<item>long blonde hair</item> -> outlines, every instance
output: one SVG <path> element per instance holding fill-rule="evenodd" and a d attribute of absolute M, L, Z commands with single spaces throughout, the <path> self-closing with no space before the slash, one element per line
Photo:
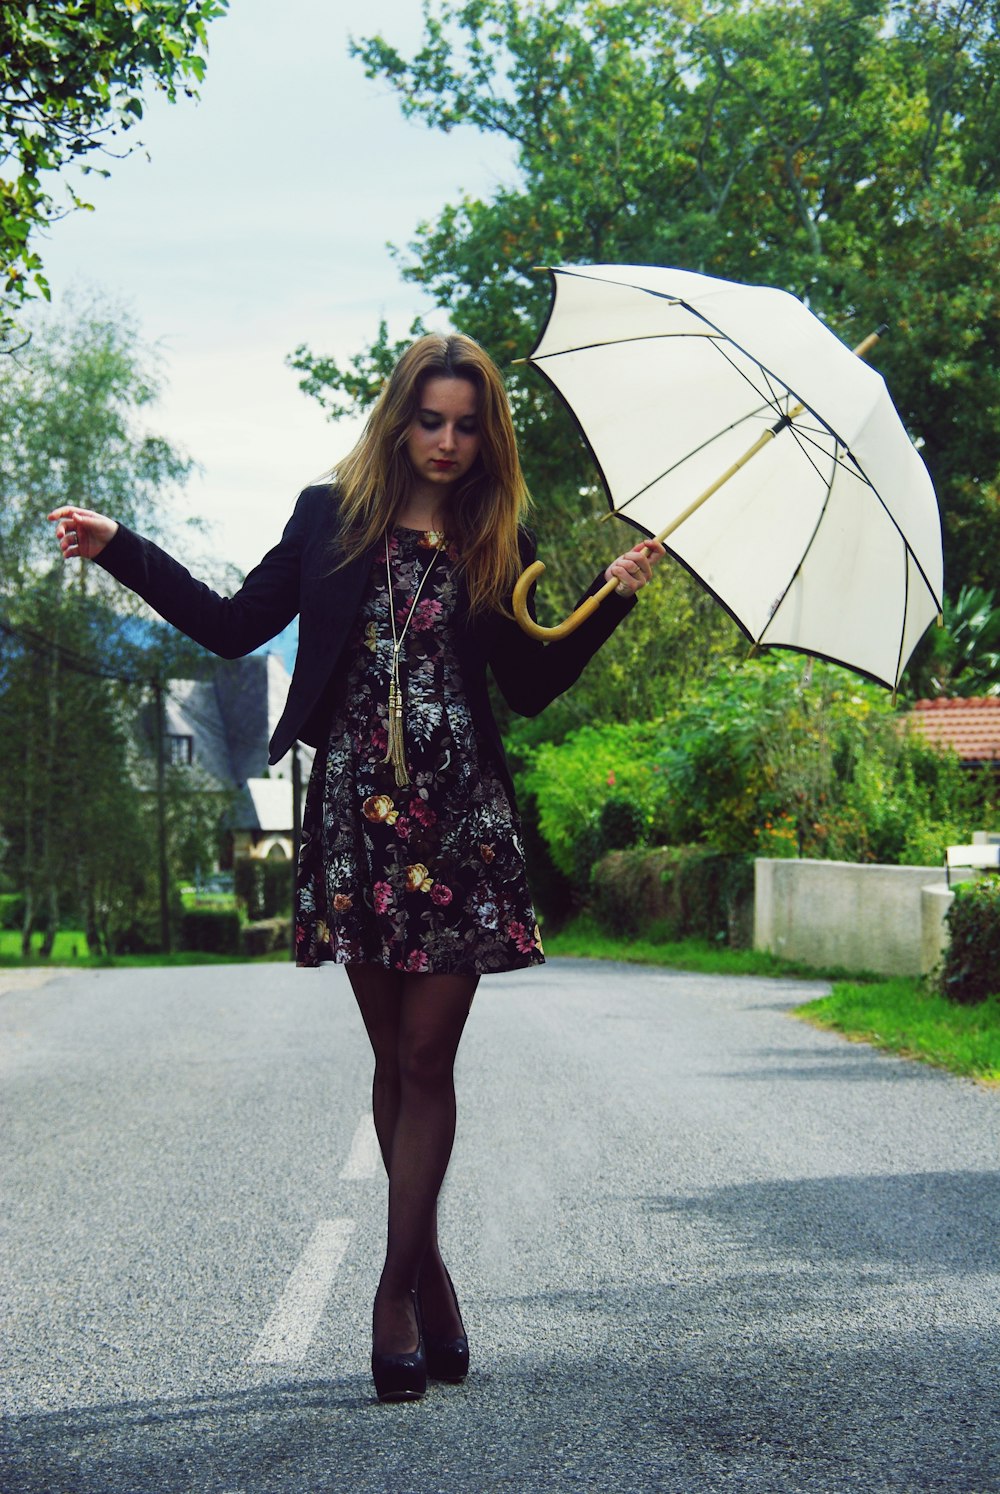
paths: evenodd
<path fill-rule="evenodd" d="M 424 383 L 431 377 L 461 378 L 473 384 L 477 393 L 477 424 L 481 444 L 475 463 L 450 496 L 447 535 L 459 554 L 458 567 L 465 580 L 472 614 L 484 609 L 509 612 L 509 596 L 520 569 L 517 530 L 529 502 L 519 459 L 508 400 L 500 371 L 476 341 L 461 335 L 429 334 L 415 341 L 399 359 L 380 394 L 357 445 L 332 471 L 333 492 L 342 516 L 342 565 L 356 559 L 378 542 L 405 505 L 414 473 L 405 447 L 409 430 L 418 413 Z"/>

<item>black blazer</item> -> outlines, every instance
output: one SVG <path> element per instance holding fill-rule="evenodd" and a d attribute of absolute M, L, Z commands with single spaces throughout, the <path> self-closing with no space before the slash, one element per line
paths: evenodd
<path fill-rule="evenodd" d="M 317 485 L 302 491 L 278 544 L 254 567 L 235 596 L 225 598 L 194 578 L 187 569 L 152 542 L 121 525 L 96 562 L 118 580 L 140 595 L 168 622 L 211 651 L 225 658 L 245 656 L 278 634 L 299 613 L 300 617 L 298 650 L 286 705 L 270 743 L 270 764 L 280 761 L 296 739 L 319 747 L 326 725 L 324 706 L 331 680 L 360 604 L 370 561 L 368 554 L 335 571 L 339 511 L 329 485 Z M 489 702 L 486 673 L 488 665 L 507 703 L 517 713 L 532 717 L 577 680 L 585 665 L 634 604 L 635 599 L 612 596 L 568 638 L 547 644 L 527 636 L 514 620 L 497 613 L 470 619 L 464 587 L 457 606 L 465 624 L 457 629 L 457 651 L 477 737 L 487 746 L 509 789 L 513 793 L 498 729 Z M 518 538 L 525 566 L 536 557 L 533 540 L 523 530 Z M 605 582 L 603 575 L 595 579 L 588 596 Z"/>

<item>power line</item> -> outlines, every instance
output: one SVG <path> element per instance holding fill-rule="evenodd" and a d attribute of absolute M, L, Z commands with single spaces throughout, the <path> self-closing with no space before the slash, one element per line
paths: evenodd
<path fill-rule="evenodd" d="M 119 673 L 102 669 L 84 656 L 60 643 L 54 639 L 22 625 L 17 627 L 8 619 L 0 617 L 0 631 L 20 641 L 35 652 L 51 655 L 54 651 L 68 667 L 76 672 L 96 678 L 132 685 L 145 685 L 150 682 L 148 677 Z"/>

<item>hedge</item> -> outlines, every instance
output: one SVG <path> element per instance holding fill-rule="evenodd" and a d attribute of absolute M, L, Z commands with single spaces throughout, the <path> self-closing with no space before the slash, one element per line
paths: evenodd
<path fill-rule="evenodd" d="M 241 940 L 241 951 L 248 959 L 268 954 L 279 948 L 284 948 L 290 950 L 291 918 L 271 918 L 250 923 L 242 929 Z"/>
<path fill-rule="evenodd" d="M 691 937 L 715 940 L 736 948 L 749 947 L 752 941 L 754 875 L 751 855 L 723 855 L 695 846 L 685 847 L 637 848 L 607 853 L 593 869 L 589 901 L 595 915 L 610 932 L 627 936 L 643 933 L 655 927 L 658 935 L 666 940 Z"/>
<path fill-rule="evenodd" d="M 974 881 L 958 884 L 954 901 L 946 916 L 950 932 L 950 939 L 943 963 L 939 989 L 945 997 L 960 1004 L 975 1004 L 994 994 L 1000 994 L 1000 876 L 986 876 Z"/>
<path fill-rule="evenodd" d="M 290 862 L 284 858 L 271 860 L 244 856 L 234 863 L 234 889 L 236 897 L 246 908 L 247 916 L 252 920 L 269 919 L 291 913 L 292 895 L 292 870 Z"/>
<path fill-rule="evenodd" d="M 181 950 L 236 955 L 240 954 L 241 942 L 241 926 L 238 912 L 234 909 L 192 909 L 184 912 L 180 921 L 180 935 L 179 944 Z"/>

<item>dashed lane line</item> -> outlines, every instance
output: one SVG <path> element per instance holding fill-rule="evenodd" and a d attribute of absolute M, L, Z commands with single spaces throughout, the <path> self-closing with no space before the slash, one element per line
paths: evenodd
<path fill-rule="evenodd" d="M 371 1114 L 362 1117 L 356 1129 L 347 1159 L 339 1176 L 341 1180 L 355 1181 L 374 1177 L 380 1169 L 381 1157 L 378 1141 Z"/>
<path fill-rule="evenodd" d="M 352 1219 L 338 1218 L 318 1223 L 277 1304 L 267 1321 L 249 1357 L 252 1364 L 288 1364 L 300 1361 L 306 1354 L 355 1226 Z"/>

